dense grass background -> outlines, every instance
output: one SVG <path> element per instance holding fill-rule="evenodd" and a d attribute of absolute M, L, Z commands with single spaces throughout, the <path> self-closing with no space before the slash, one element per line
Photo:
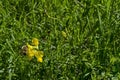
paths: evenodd
<path fill-rule="evenodd" d="M 120 78 L 120 35 L 120 0 L 0 0 L 0 79 L 3 80 L 119 80 Z M 44 57 L 43 63 L 38 63 L 35 58 L 31 61 L 28 60 L 27 57 L 20 54 L 21 47 L 28 42 L 29 44 L 34 37 L 38 38 L 40 42 L 39 46 L 40 50 L 44 51 Z M 66 32 L 67 37 L 65 39 L 61 33 L 62 31 Z"/>

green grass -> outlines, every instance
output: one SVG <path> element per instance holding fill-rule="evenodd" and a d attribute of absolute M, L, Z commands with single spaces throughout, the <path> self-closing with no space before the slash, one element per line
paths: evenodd
<path fill-rule="evenodd" d="M 0 80 L 119 80 L 120 78 L 120 39 L 120 1 L 118 0 L 0 0 Z M 31 39 L 35 37 L 39 39 L 40 44 L 39 47 L 44 53 L 43 62 L 39 63 L 35 58 L 30 61 L 26 58 L 28 57 L 20 54 L 21 48 L 25 43 L 31 43 Z M 62 31 L 66 32 L 67 37 L 62 36 Z"/>

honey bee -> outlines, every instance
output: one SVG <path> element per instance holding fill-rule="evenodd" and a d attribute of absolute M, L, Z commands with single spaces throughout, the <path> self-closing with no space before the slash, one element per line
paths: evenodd
<path fill-rule="evenodd" d="M 26 55 L 27 53 L 27 49 L 28 49 L 27 45 L 23 45 L 21 49 L 21 54 Z"/>

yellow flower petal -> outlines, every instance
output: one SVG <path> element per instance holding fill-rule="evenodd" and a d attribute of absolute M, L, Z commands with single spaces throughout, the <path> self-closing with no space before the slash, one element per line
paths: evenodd
<path fill-rule="evenodd" d="M 43 57 L 43 51 L 37 51 L 35 54 L 35 56 L 36 58 L 41 57 Z"/>
<path fill-rule="evenodd" d="M 39 42 L 37 38 L 33 38 L 32 41 L 32 45 L 37 46 L 39 45 Z"/>
<path fill-rule="evenodd" d="M 43 61 L 42 57 L 38 57 L 37 60 L 39 62 L 43 62 Z"/>
<path fill-rule="evenodd" d="M 33 45 L 32 47 L 31 45 L 27 43 L 28 50 L 29 49 L 33 49 Z"/>
<path fill-rule="evenodd" d="M 33 57 L 35 52 L 33 51 L 35 50 L 29 49 L 28 48 L 28 53 L 27 51 L 28 56 Z"/>
<path fill-rule="evenodd" d="M 32 41 L 32 45 L 31 45 L 27 43 L 27 52 L 26 52 L 29 59 L 30 60 L 35 56 L 36 57 L 38 62 L 43 62 L 43 59 L 42 58 L 44 53 L 42 52 L 44 51 L 39 51 L 38 48 L 39 42 L 37 38 L 33 38 Z"/>

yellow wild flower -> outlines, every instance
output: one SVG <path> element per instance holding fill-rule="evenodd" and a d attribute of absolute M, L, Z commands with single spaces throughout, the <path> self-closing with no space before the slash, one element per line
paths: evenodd
<path fill-rule="evenodd" d="M 36 57 L 38 62 L 42 62 L 43 61 L 42 56 L 43 58 L 43 51 L 38 51 L 35 53 L 35 57 Z"/>
<path fill-rule="evenodd" d="M 30 60 L 31 60 L 34 55 L 33 49 L 33 45 L 32 47 L 31 45 L 27 43 L 27 50 L 26 54 L 27 54 Z"/>
<path fill-rule="evenodd" d="M 28 50 L 29 49 L 33 49 L 33 45 L 32 47 L 31 45 L 27 43 Z"/>
<path fill-rule="evenodd" d="M 38 48 L 39 42 L 37 38 L 33 38 L 32 41 L 32 45 L 31 45 L 27 43 L 26 47 L 27 45 L 27 52 L 26 53 L 28 57 L 30 60 L 35 56 L 36 57 L 38 62 L 43 62 L 42 56 L 43 58 L 43 52 L 38 50 Z"/>
<path fill-rule="evenodd" d="M 43 62 L 43 61 L 42 57 L 38 57 L 37 60 L 39 62 Z"/>
<path fill-rule="evenodd" d="M 29 49 L 28 50 L 28 56 L 33 57 L 35 52 L 33 51 L 35 50 Z"/>
<path fill-rule="evenodd" d="M 32 45 L 34 46 L 38 46 L 39 44 L 39 42 L 37 38 L 33 38 L 32 41 Z"/>

